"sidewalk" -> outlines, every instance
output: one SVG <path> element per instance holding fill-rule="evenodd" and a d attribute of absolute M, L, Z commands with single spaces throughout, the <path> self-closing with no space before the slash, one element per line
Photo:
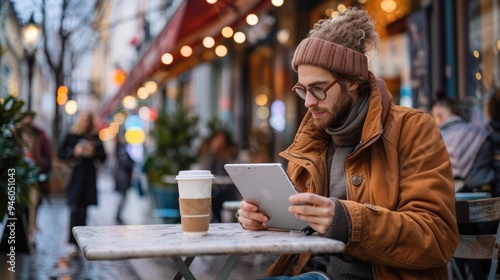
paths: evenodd
<path fill-rule="evenodd" d="M 51 196 L 49 205 L 45 200 L 39 209 L 37 223 L 40 230 L 36 236 L 36 248 L 29 254 L 17 254 L 16 259 L 16 272 L 12 273 L 7 270 L 5 254 L 0 255 L 0 279 L 8 280 L 12 279 L 27 280 L 58 280 L 81 279 L 96 280 L 100 279 L 141 280 L 156 280 L 173 279 L 177 271 L 173 262 L 168 258 L 146 259 L 137 259 L 118 261 L 87 261 L 81 254 L 72 260 L 65 257 L 65 247 L 67 240 L 69 217 L 69 212 L 64 196 Z M 89 207 L 88 225 L 115 225 L 115 216 L 118 197 L 114 190 L 114 183 L 111 174 L 103 170 L 98 174 L 98 194 L 99 202 L 97 207 Z M 122 216 L 123 221 L 127 224 L 145 224 L 160 223 L 151 216 L 150 200 L 147 195 L 140 197 L 136 189 L 131 188 L 127 196 L 127 201 Z M 228 279 L 256 279 L 262 276 L 271 262 L 271 256 L 242 256 L 230 275 Z M 191 265 L 191 269 L 198 280 L 215 279 L 227 256 L 203 256 L 195 259 Z"/>

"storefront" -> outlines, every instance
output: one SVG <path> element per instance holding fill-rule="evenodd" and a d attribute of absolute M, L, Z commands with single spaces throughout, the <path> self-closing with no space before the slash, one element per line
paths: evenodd
<path fill-rule="evenodd" d="M 484 112 L 483 107 L 489 95 L 496 88 L 500 88 L 500 3 L 496 0 L 466 0 L 457 2 L 457 48 L 458 60 L 457 71 L 458 99 L 461 100 L 472 122 L 480 124 L 484 123 Z"/>
<path fill-rule="evenodd" d="M 380 41 L 378 51 L 369 53 L 370 71 L 386 82 L 396 104 L 428 110 L 437 89 L 445 89 L 450 96 L 476 107 L 500 80 L 499 59 L 500 42 L 499 3 L 494 0 L 467 0 L 457 1 L 419 0 L 405 1 L 401 0 L 311 1 L 286 1 L 278 6 L 271 5 L 270 1 L 247 1 L 247 5 L 236 7 L 230 5 L 213 13 L 213 7 L 203 1 L 188 1 L 178 24 L 173 20 L 166 26 L 175 26 L 155 40 L 164 43 L 169 47 L 145 55 L 138 66 L 152 58 L 168 52 L 174 62 L 156 65 L 138 79 L 132 78 L 131 83 L 125 85 L 118 95 L 133 92 L 145 81 L 152 78 L 158 81 L 160 97 L 156 97 L 151 106 L 157 106 L 158 110 L 168 109 L 176 94 L 182 91 L 184 104 L 200 117 L 203 126 L 212 118 L 217 116 L 233 133 L 235 140 L 251 150 L 255 161 L 280 161 L 278 154 L 292 142 L 297 128 L 306 110 L 302 101 L 289 92 L 297 80 L 296 73 L 289 67 L 294 48 L 307 34 L 312 25 L 319 19 L 334 16 L 348 6 L 361 6 L 376 20 Z M 249 13 L 258 16 L 258 23 L 254 25 L 246 24 L 246 17 Z M 232 27 L 233 34 L 227 37 L 220 34 L 225 25 Z M 206 47 L 202 39 L 206 36 L 214 40 L 212 47 Z M 244 42 L 237 42 L 235 35 L 238 31 L 246 36 Z M 189 55 L 182 54 L 184 46 L 189 46 Z"/>

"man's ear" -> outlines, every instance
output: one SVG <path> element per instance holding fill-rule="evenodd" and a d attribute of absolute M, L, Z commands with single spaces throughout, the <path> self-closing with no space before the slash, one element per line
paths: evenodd
<path fill-rule="evenodd" d="M 347 83 L 349 83 L 348 86 L 348 90 L 351 92 L 357 90 L 359 86 L 359 83 L 354 82 L 350 81 Z"/>

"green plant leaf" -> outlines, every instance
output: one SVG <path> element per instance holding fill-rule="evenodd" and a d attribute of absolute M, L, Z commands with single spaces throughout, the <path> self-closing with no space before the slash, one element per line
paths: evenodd
<path fill-rule="evenodd" d="M 198 117 L 186 111 L 183 107 L 181 103 L 178 103 L 174 111 L 167 113 L 161 113 L 156 120 L 154 124 L 154 128 L 151 134 L 155 141 L 156 149 L 149 154 L 146 158 L 144 166 L 144 170 L 147 174 L 150 181 L 157 185 L 166 185 L 160 181 L 163 175 L 175 175 L 181 170 L 185 170 L 190 168 L 192 164 L 196 162 L 195 153 L 193 145 L 199 134 L 197 129 Z"/>

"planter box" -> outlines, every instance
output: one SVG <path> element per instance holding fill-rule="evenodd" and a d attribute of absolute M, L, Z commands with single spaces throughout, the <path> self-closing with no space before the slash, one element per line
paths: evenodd
<path fill-rule="evenodd" d="M 178 202 L 179 194 L 177 189 L 177 185 L 173 185 L 168 187 L 161 186 L 157 186 L 149 184 L 149 194 L 151 198 L 153 205 L 153 211 L 152 213 L 154 217 L 163 219 L 163 223 L 180 223 L 180 219 L 179 200 Z"/>

